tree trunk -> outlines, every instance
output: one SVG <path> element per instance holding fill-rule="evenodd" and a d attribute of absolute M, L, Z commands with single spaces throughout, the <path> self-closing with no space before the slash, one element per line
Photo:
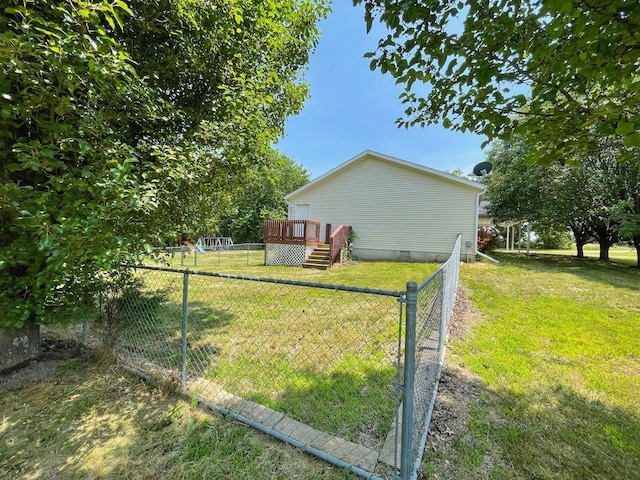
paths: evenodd
<path fill-rule="evenodd" d="M 37 357 L 40 353 L 40 329 L 39 325 L 33 324 L 28 324 L 20 328 L 4 328 L 0 329 L 0 371 L 12 368 L 26 361 Z"/>
<path fill-rule="evenodd" d="M 605 261 L 609 260 L 609 249 L 618 240 L 618 236 L 612 224 L 602 222 L 593 227 L 593 232 L 600 246 L 600 250 L 599 259 Z"/>
<path fill-rule="evenodd" d="M 637 235 L 632 238 L 632 242 L 636 250 L 637 259 L 636 268 L 640 269 L 640 235 Z"/>
<path fill-rule="evenodd" d="M 584 245 L 588 243 L 591 238 L 591 234 L 588 229 L 583 223 L 575 224 L 569 226 L 573 234 L 576 244 L 577 254 L 577 258 L 581 259 L 584 258 Z"/>
<path fill-rule="evenodd" d="M 599 259 L 602 260 L 609 260 L 609 252 L 611 245 L 609 242 L 600 242 L 600 246 Z"/>

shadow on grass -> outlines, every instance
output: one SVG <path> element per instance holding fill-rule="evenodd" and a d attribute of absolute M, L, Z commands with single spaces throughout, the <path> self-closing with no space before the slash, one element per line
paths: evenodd
<path fill-rule="evenodd" d="M 128 313 L 128 319 L 120 335 L 118 342 L 119 349 L 140 356 L 152 362 L 156 362 L 163 367 L 177 370 L 181 364 L 182 320 L 182 304 L 170 301 L 163 301 L 156 304 L 150 304 L 148 308 L 134 310 Z M 206 303 L 198 301 L 190 301 L 188 306 L 187 325 L 187 348 L 191 364 L 196 374 L 204 372 L 210 367 L 213 357 L 217 354 L 219 347 L 210 343 L 211 333 L 233 322 L 235 315 L 228 311 L 216 309 Z"/>
<path fill-rule="evenodd" d="M 208 415 L 171 395 L 128 375 L 121 375 L 109 365 L 83 364 L 12 392 L 0 391 L 0 477 L 4 479 L 33 478 L 65 479 L 70 478 L 106 478 L 122 480 L 155 478 L 243 478 L 262 479 L 285 478 L 343 479 L 351 477 L 318 461 L 311 460 L 295 449 L 289 449 L 234 422 Z"/>
<path fill-rule="evenodd" d="M 552 390 L 531 395 L 516 395 L 505 392 L 498 393 L 498 403 L 504 422 L 487 426 L 486 433 L 494 436 L 510 459 L 527 478 L 573 478 L 577 479 L 594 478 L 640 478 L 640 419 L 621 409 L 608 407 L 590 400 L 568 388 L 559 386 Z"/>
<path fill-rule="evenodd" d="M 454 437 L 439 441 L 426 455 L 425 474 L 442 474 L 442 468 L 452 478 L 588 479 L 640 479 L 640 418 L 631 412 L 594 401 L 565 386 L 554 386 L 525 393 L 518 393 L 502 390 L 494 390 L 476 380 L 454 375 L 445 385 L 448 395 L 440 396 L 434 414 L 434 422 L 440 422 L 440 426 L 431 426 L 431 434 L 435 435 L 461 414 L 452 403 L 466 403 L 468 433 L 456 432 Z M 468 401 L 469 391 L 479 395 L 480 400 Z"/>
<path fill-rule="evenodd" d="M 533 270 L 541 273 L 552 272 L 557 273 L 559 269 L 566 272 L 590 281 L 607 284 L 617 288 L 622 288 L 634 291 L 640 291 L 640 269 L 631 267 L 627 264 L 604 261 L 594 258 L 586 258 L 580 259 L 569 256 L 545 254 L 534 254 L 530 255 L 513 253 L 497 253 L 493 256 L 505 265 Z"/>

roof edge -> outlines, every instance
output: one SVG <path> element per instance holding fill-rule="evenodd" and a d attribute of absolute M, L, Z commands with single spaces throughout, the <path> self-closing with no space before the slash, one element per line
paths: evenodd
<path fill-rule="evenodd" d="M 283 197 L 287 201 L 302 192 L 320 183 L 333 176 L 338 172 L 359 161 L 368 156 L 376 157 L 382 160 L 426 173 L 456 183 L 475 189 L 481 192 L 485 192 L 485 186 L 480 183 L 419 164 L 411 162 L 395 157 L 368 149 L 358 154 L 294 191 Z"/>

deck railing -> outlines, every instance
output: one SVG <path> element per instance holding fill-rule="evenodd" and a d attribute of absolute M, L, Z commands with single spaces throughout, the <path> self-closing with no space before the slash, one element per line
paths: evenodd
<path fill-rule="evenodd" d="M 305 244 L 319 244 L 320 222 L 309 220 L 265 220 L 263 227 L 263 235 L 264 243 Z"/>
<path fill-rule="evenodd" d="M 351 226 L 344 225 L 340 225 L 330 237 L 329 239 L 330 251 L 330 259 L 331 265 L 337 261 L 339 261 L 339 257 L 341 250 L 347 246 L 348 241 L 352 228 Z M 330 228 L 329 226 L 326 228 Z"/>

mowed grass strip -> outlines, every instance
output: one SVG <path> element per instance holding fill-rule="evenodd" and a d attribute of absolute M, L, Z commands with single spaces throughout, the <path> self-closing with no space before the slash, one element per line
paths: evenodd
<path fill-rule="evenodd" d="M 319 430 L 374 448 L 380 448 L 395 418 L 395 385 L 398 341 L 399 302 L 396 297 L 193 275 L 189 278 L 188 374 L 215 382 L 224 390 L 278 411 Z M 139 271 L 144 280 L 147 298 L 163 298 L 158 304 L 144 299 L 135 302 L 128 315 L 132 320 L 123 333 L 123 343 L 129 351 L 143 352 L 147 358 L 177 372 L 180 360 L 181 274 L 167 272 Z M 385 263 L 359 263 L 355 265 L 333 267 L 330 271 L 311 271 L 300 268 L 252 266 L 232 269 L 234 274 L 249 276 L 268 276 L 336 284 L 361 285 L 373 288 L 401 289 L 408 279 L 424 279 L 439 267 L 435 264 Z"/>
<path fill-rule="evenodd" d="M 591 259 L 578 260 L 567 257 L 528 258 L 515 255 L 497 255 L 502 265 L 476 264 L 463 266 L 461 277 L 480 316 L 475 325 L 460 339 L 451 344 L 447 360 L 466 367 L 479 377 L 484 393 L 482 400 L 471 413 L 470 436 L 458 439 L 457 453 L 447 459 L 464 478 L 609 479 L 640 479 L 640 270 Z M 428 454 L 425 470 L 432 471 L 438 454 Z M 498 452 L 499 461 L 490 460 Z"/>

